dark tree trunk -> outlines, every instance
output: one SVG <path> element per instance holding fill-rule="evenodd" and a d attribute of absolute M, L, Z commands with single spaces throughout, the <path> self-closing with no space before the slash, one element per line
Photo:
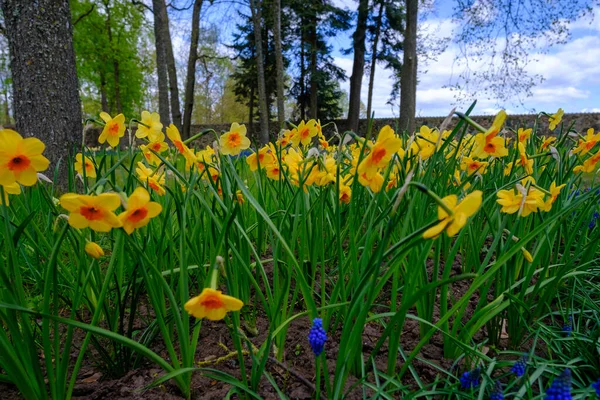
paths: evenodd
<path fill-rule="evenodd" d="M 400 99 L 400 106 L 399 129 L 402 131 L 406 130 L 410 133 L 414 133 L 415 127 L 416 99 L 417 71 L 417 33 L 418 11 L 418 0 L 406 0 L 406 29 L 403 49 L 404 53 L 400 84 L 401 88 Z"/>
<path fill-rule="evenodd" d="M 39 0 L 35 2 L 18 0 L 0 0 L 10 52 L 10 63 L 13 81 L 13 104 L 17 131 L 24 136 L 36 136 L 45 143 L 46 149 L 44 153 L 51 161 L 50 169 L 47 174 L 52 175 L 60 160 L 66 156 L 73 155 L 81 145 L 82 119 L 72 35 L 71 13 L 68 0 Z M 67 185 L 67 164 L 63 159 L 57 172 L 57 183 L 64 189 Z"/>
<path fill-rule="evenodd" d="M 250 0 L 250 5 L 252 16 L 254 33 L 256 48 L 256 54 L 258 93 L 258 104 L 260 123 L 260 133 L 258 137 L 261 144 L 265 144 L 269 142 L 269 135 L 267 102 L 266 93 L 265 77 L 264 66 L 263 47 L 261 23 L 261 4 L 259 0 Z"/>
<path fill-rule="evenodd" d="M 169 84 L 167 70 L 165 42 L 163 29 L 165 24 L 162 21 L 161 13 L 157 11 L 160 9 L 160 3 L 164 0 L 153 0 L 154 29 L 155 39 L 156 61 L 158 85 L 159 113 L 161 121 L 165 126 L 169 125 L 170 121 L 169 92 Z"/>
<path fill-rule="evenodd" d="M 306 119 L 306 61 L 305 42 L 305 38 L 304 19 L 301 22 L 301 38 L 300 45 L 301 43 L 300 66 L 300 109 L 301 119 L 304 120 Z"/>
<path fill-rule="evenodd" d="M 376 19 L 375 34 L 371 54 L 372 54 L 370 72 L 368 88 L 367 111 L 367 118 L 372 118 L 372 100 L 374 84 L 376 66 L 377 60 L 377 50 L 381 28 L 384 6 L 384 0 L 381 0 L 380 5 L 379 12 Z"/>
<path fill-rule="evenodd" d="M 166 63 L 169 82 L 169 92 L 171 116 L 172 122 L 180 130 L 182 129 L 181 124 L 181 111 L 177 79 L 176 66 L 173 51 L 169 25 L 169 20 L 166 6 L 164 0 L 153 0 L 159 7 L 158 12 L 161 14 L 160 21 L 163 25 L 161 31 L 162 30 L 165 49 Z M 155 14 L 157 11 L 155 8 Z"/>
<path fill-rule="evenodd" d="M 249 129 L 252 134 L 256 137 L 256 132 L 253 130 L 255 129 L 254 124 L 254 86 L 251 86 L 250 91 L 249 112 Z"/>
<path fill-rule="evenodd" d="M 317 97 L 318 93 L 317 74 L 317 43 L 316 22 L 317 24 L 316 17 L 311 21 L 310 30 L 310 44 L 311 48 L 310 61 L 310 118 L 318 118 L 318 103 Z"/>
<path fill-rule="evenodd" d="M 275 16 L 274 27 L 274 43 L 276 63 L 277 98 L 277 106 L 278 124 L 280 129 L 283 128 L 285 120 L 284 81 L 284 70 L 282 50 L 281 25 L 281 0 L 274 0 L 274 12 Z"/>
<path fill-rule="evenodd" d="M 369 13 L 369 4 L 368 0 L 360 0 L 358 10 L 357 26 L 353 36 L 354 57 L 352 75 L 350 79 L 349 109 L 348 112 L 348 128 L 358 134 L 359 119 L 360 117 L 360 107 L 362 80 L 364 72 L 365 60 L 365 41 L 367 25 L 367 20 Z M 367 114 L 367 118 L 371 117 Z"/>
<path fill-rule="evenodd" d="M 106 80 L 106 76 L 104 72 L 102 70 L 100 73 L 100 85 L 101 105 L 102 111 L 109 113 L 110 112 L 108 104 L 106 89 L 107 84 Z"/>
<path fill-rule="evenodd" d="M 184 106 L 183 129 L 182 134 L 184 138 L 189 138 L 191 135 L 191 121 L 194 104 L 195 79 L 196 71 L 197 53 L 199 37 L 200 21 L 200 13 L 202 6 L 203 0 L 195 0 L 193 8 L 192 21 L 192 26 L 189 55 L 187 68 L 185 94 L 184 95 Z"/>
<path fill-rule="evenodd" d="M 7 125 L 11 123 L 10 113 L 9 108 L 8 89 L 6 89 L 4 93 L 4 118 L 5 116 L 4 124 Z"/>

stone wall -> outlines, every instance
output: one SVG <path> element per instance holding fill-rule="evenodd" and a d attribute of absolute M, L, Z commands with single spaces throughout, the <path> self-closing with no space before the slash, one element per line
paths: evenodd
<path fill-rule="evenodd" d="M 566 127 L 572 125 L 578 131 L 584 131 L 591 127 L 597 131 L 600 130 L 600 113 L 573 113 L 562 116 Z M 537 118 L 537 114 L 519 114 L 517 115 L 508 115 L 506 123 L 507 127 L 515 129 L 519 127 L 533 127 Z M 212 129 L 220 134 L 229 130 L 231 124 L 206 124 L 204 125 L 193 125 L 191 131 L 193 135 L 207 129 Z M 398 120 L 393 118 L 379 118 L 373 120 L 372 132 L 377 133 L 383 126 L 389 125 L 396 130 Z M 418 117 L 416 120 L 418 128 L 423 125 L 431 127 L 439 127 L 446 117 Z M 86 144 L 93 147 L 98 146 L 97 139 L 101 131 L 100 127 L 90 127 L 86 135 Z M 494 115 L 471 116 L 473 120 L 484 127 L 489 127 L 494 119 Z M 548 135 L 552 133 L 548 129 L 547 116 L 540 116 L 538 134 Z M 211 132 L 204 135 L 196 144 L 202 146 L 212 143 L 215 139 L 215 134 Z M 339 133 L 347 130 L 347 120 L 335 120 L 333 121 Z M 367 131 L 368 121 L 364 119 L 360 119 L 359 131 L 363 133 Z M 274 137 L 278 131 L 278 125 L 275 121 L 271 121 L 269 130 Z M 331 125 L 324 129 L 325 136 L 329 137 L 335 131 Z M 460 119 L 455 115 L 447 129 L 452 129 Z M 251 138 L 253 134 L 251 127 L 246 123 L 248 134 Z M 123 145 L 127 145 L 127 140 L 123 140 Z M 258 122 L 253 126 L 258 129 Z M 323 126 L 328 122 L 322 121 Z"/>

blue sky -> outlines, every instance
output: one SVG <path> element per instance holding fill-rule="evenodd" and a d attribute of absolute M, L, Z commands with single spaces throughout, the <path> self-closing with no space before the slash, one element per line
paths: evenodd
<path fill-rule="evenodd" d="M 545 53 L 531 54 L 532 61 L 527 67 L 528 73 L 543 76 L 543 82 L 533 87 L 532 96 L 502 103 L 478 96 L 477 114 L 493 114 L 503 107 L 510 114 L 544 111 L 555 112 L 560 106 L 567 112 L 600 112 L 600 8 L 595 8 L 592 17 L 570 22 L 571 37 L 566 43 L 552 47 Z M 433 7 L 420 23 L 420 33 L 431 41 L 449 40 L 447 48 L 433 60 L 419 63 L 419 71 L 417 93 L 417 116 L 436 116 L 447 115 L 454 105 L 464 109 L 465 105 L 457 102 L 456 97 L 464 97 L 446 86 L 455 84 L 462 70 L 461 64 L 456 62 L 459 51 L 458 45 L 450 40 L 456 25 L 450 17 L 449 1 L 433 1 Z M 397 116 L 397 105 L 391 106 L 387 103 L 392 85 L 391 73 L 378 65 L 373 98 L 375 117 L 388 117 Z M 223 4 L 204 9 L 203 20 L 217 23 L 222 30 L 222 38 L 226 41 L 235 29 L 235 15 L 239 5 Z M 176 50 L 184 66 L 187 59 L 189 28 L 189 20 L 184 13 L 177 13 L 172 20 L 172 33 Z M 339 49 L 351 47 L 349 31 L 331 40 L 335 63 L 346 71 L 346 75 L 350 76 L 352 68 L 352 55 L 343 55 Z M 356 9 L 356 2 L 351 0 L 333 0 L 340 6 Z M 362 99 L 366 104 L 367 86 L 367 76 L 363 80 Z M 342 88 L 348 91 L 348 81 L 341 83 Z"/>

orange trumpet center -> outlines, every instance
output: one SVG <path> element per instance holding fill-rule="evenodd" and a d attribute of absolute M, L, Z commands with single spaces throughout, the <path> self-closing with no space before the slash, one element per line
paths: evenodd
<path fill-rule="evenodd" d="M 116 123 L 113 122 L 109 123 L 109 130 L 108 128 L 109 134 L 113 136 L 118 135 L 119 127 L 120 126 Z"/>
<path fill-rule="evenodd" d="M 129 218 L 128 218 L 131 222 L 136 223 L 146 218 L 148 211 L 144 206 L 143 208 L 141 208 L 137 209 L 130 214 Z"/>
<path fill-rule="evenodd" d="M 216 295 L 207 295 L 206 298 L 201 301 L 201 305 L 209 309 L 217 309 L 222 308 L 224 304 L 220 298 Z"/>
<path fill-rule="evenodd" d="M 237 133 L 231 133 L 228 138 L 228 143 L 230 147 L 236 147 L 240 145 L 241 143 L 241 138 L 239 134 Z"/>
<path fill-rule="evenodd" d="M 378 163 L 385 157 L 386 153 L 386 149 L 381 147 L 376 147 L 373 151 L 372 156 L 372 160 L 374 163 Z"/>
<path fill-rule="evenodd" d="M 24 171 L 29 168 L 29 167 L 31 163 L 30 159 L 24 155 L 20 155 L 13 157 L 8 163 L 8 169 L 15 172 L 20 172 Z"/>
<path fill-rule="evenodd" d="M 97 208 L 93 206 L 84 206 L 80 208 L 80 214 L 84 216 L 87 219 L 92 221 L 96 220 L 100 220 L 103 219 L 103 214 L 102 210 Z"/>

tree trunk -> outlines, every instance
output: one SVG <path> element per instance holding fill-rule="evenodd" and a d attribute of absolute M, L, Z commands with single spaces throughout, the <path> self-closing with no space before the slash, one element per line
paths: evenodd
<path fill-rule="evenodd" d="M 200 13 L 202 6 L 203 0 L 195 0 L 193 8 L 192 21 L 192 26 L 189 55 L 187 68 L 185 92 L 184 97 L 184 106 L 183 129 L 182 134 L 184 138 L 189 138 L 191 135 L 191 120 L 194 104 L 194 96 L 196 71 L 197 53 L 199 37 L 200 23 Z"/>
<path fill-rule="evenodd" d="M 249 131 L 254 135 L 256 134 L 254 130 L 255 129 L 254 124 L 254 86 L 250 86 L 250 92 L 249 113 Z"/>
<path fill-rule="evenodd" d="M 368 89 L 367 112 L 367 118 L 372 118 L 372 100 L 374 84 L 376 66 L 377 60 L 377 49 L 381 28 L 384 6 L 384 0 L 381 0 L 380 7 L 378 15 L 376 19 L 375 34 L 371 53 L 372 55 L 370 72 Z"/>
<path fill-rule="evenodd" d="M 169 25 L 169 19 L 166 6 L 164 0 L 155 0 L 152 2 L 159 6 L 158 11 L 155 7 L 154 12 L 160 12 L 160 17 L 159 21 L 163 24 L 161 30 L 163 34 L 167 70 L 169 82 L 169 92 L 170 102 L 171 118 L 174 125 L 180 130 L 182 129 L 181 124 L 181 111 L 178 86 L 177 79 L 176 66 L 173 51 Z"/>
<path fill-rule="evenodd" d="M 8 92 L 8 88 L 6 88 L 6 89 L 4 92 L 4 109 L 5 121 L 5 125 L 7 125 L 11 123 L 10 113 L 9 106 Z"/>
<path fill-rule="evenodd" d="M 82 118 L 72 37 L 71 13 L 68 0 L 40 0 L 36 1 L 8 0 L 0 0 L 10 52 L 10 63 L 13 81 L 13 105 L 17 131 L 25 137 L 36 136 L 46 144 L 45 154 L 51 161 L 50 169 L 46 172 L 51 178 L 54 173 L 59 186 L 66 189 L 68 180 L 67 164 L 63 159 L 57 171 L 58 162 L 66 156 L 73 156 L 81 146 Z"/>
<path fill-rule="evenodd" d="M 109 113 L 109 109 L 106 90 L 106 85 L 107 85 L 105 72 L 101 71 L 100 74 L 100 85 L 101 105 L 102 111 Z"/>
<path fill-rule="evenodd" d="M 362 80 L 364 72 L 365 58 L 365 41 L 367 25 L 367 20 L 369 13 L 369 4 L 368 0 L 359 0 L 357 26 L 353 36 L 354 57 L 352 75 L 350 79 L 349 109 L 348 112 L 348 128 L 358 134 L 359 119 L 360 117 L 360 107 Z M 367 114 L 367 118 L 371 117 Z"/>
<path fill-rule="evenodd" d="M 275 16 L 274 27 L 274 43 L 276 63 L 277 100 L 278 125 L 280 129 L 284 127 L 285 120 L 284 77 L 284 70 L 282 50 L 281 25 L 281 0 L 274 0 L 274 12 Z"/>
<path fill-rule="evenodd" d="M 169 84 L 167 70 L 165 43 L 163 30 L 164 26 L 161 14 L 158 10 L 160 9 L 159 3 L 164 0 L 153 0 L 154 30 L 155 38 L 156 62 L 158 85 L 159 113 L 161 121 L 165 126 L 169 125 L 170 121 L 169 94 Z"/>
<path fill-rule="evenodd" d="M 311 47 L 310 62 L 310 118 L 314 119 L 318 118 L 318 110 L 317 97 L 318 93 L 317 74 L 317 43 L 316 22 L 317 24 L 316 17 L 311 21 L 310 30 L 310 43 Z"/>
<path fill-rule="evenodd" d="M 255 38 L 256 54 L 258 94 L 258 104 L 260 123 L 260 129 L 259 140 L 261 144 L 269 143 L 268 116 L 265 79 L 264 64 L 262 35 L 261 22 L 261 5 L 260 0 L 250 0 L 250 5 L 252 16 L 254 34 Z"/>
<path fill-rule="evenodd" d="M 406 130 L 410 133 L 414 133 L 415 127 L 416 99 L 417 71 L 417 33 L 418 11 L 418 0 L 406 0 L 406 29 L 404 43 L 404 50 L 403 61 L 400 84 L 401 87 L 400 104 L 399 129 L 402 131 Z"/>
<path fill-rule="evenodd" d="M 300 52 L 301 52 L 300 57 L 300 109 L 301 119 L 304 120 L 306 119 L 306 63 L 305 40 L 305 34 L 304 21 L 302 18 L 301 25 L 301 39 L 300 43 L 301 47 Z"/>

